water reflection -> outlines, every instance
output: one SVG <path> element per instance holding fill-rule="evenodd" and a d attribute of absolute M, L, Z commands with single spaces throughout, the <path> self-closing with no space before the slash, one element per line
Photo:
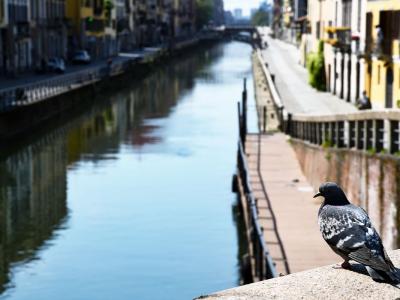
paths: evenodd
<path fill-rule="evenodd" d="M 236 151 L 236 100 L 241 88 L 241 77 L 250 75 L 250 46 L 234 43 L 229 45 L 221 45 L 189 55 L 162 67 L 138 83 L 127 81 L 127 89 L 99 97 L 98 104 L 83 114 L 71 117 L 70 121 L 35 138 L 31 143 L 12 150 L 4 149 L 0 166 L 0 220 L 1 224 L 0 273 L 1 298 L 22 299 L 156 299 L 183 299 L 236 285 L 238 280 L 236 237 L 230 210 L 234 197 L 228 190 Z M 76 291 L 76 295 L 70 295 L 71 290 Z"/>
<path fill-rule="evenodd" d="M 1 237 L 0 257 L 1 263 L 0 284 L 2 292 L 10 281 L 9 270 L 16 263 L 26 263 L 36 258 L 36 251 L 47 245 L 46 241 L 51 240 L 54 236 L 54 231 L 62 226 L 65 222 L 67 214 L 66 195 L 66 189 L 67 185 L 66 174 L 67 159 L 65 149 L 65 140 L 60 138 L 48 143 L 38 143 L 29 146 L 0 162 L 0 211 Z"/>

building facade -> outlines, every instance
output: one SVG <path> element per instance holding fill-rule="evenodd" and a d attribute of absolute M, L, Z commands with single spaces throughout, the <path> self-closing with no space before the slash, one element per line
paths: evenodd
<path fill-rule="evenodd" d="M 317 51 L 319 41 L 324 41 L 324 54 L 327 90 L 348 102 L 355 103 L 361 98 L 364 90 L 370 99 L 373 108 L 400 108 L 400 2 L 395 0 L 326 0 L 322 1 L 308 0 L 308 8 L 307 21 L 310 27 L 309 33 L 302 36 L 301 60 L 304 65 L 308 53 Z"/>
<path fill-rule="evenodd" d="M 117 38 L 116 6 L 114 1 L 110 0 L 68 0 L 66 12 L 71 25 L 68 34 L 68 56 L 70 59 L 75 51 L 84 49 L 87 50 L 93 59 L 104 58 L 117 54 Z"/>
<path fill-rule="evenodd" d="M 364 89 L 365 73 L 365 61 L 363 53 L 364 42 L 363 38 L 366 15 L 365 13 L 367 0 L 327 0 L 321 1 L 309 0 L 307 5 L 308 9 L 307 21 L 308 25 L 307 33 L 302 36 L 301 53 L 301 62 L 305 67 L 307 56 L 310 52 L 317 52 L 320 43 L 323 43 L 324 49 L 324 53 L 326 85 L 327 90 L 345 101 L 355 103 L 361 96 Z"/>
<path fill-rule="evenodd" d="M 31 20 L 30 7 L 30 1 L 26 0 L 12 0 L 4 1 L 0 1 L 0 7 L 2 7 L 1 16 L 2 21 L 0 24 L 0 41 L 2 56 L 2 62 L 0 65 L 0 72 L 2 75 L 15 76 L 31 69 L 33 64 L 32 59 L 32 44 L 30 24 Z"/>
<path fill-rule="evenodd" d="M 72 59 L 77 50 L 87 50 L 93 60 L 111 57 L 122 51 L 131 51 L 139 47 L 162 45 L 167 45 L 171 42 L 191 37 L 195 31 L 195 0 L 0 0 L 0 76 L 16 76 L 27 71 L 45 71 L 47 63 L 51 58 L 62 58 L 67 61 Z M 218 5 L 214 16 L 219 20 L 223 20 L 223 0 L 215 0 Z"/>
<path fill-rule="evenodd" d="M 366 71 L 365 78 L 365 88 L 371 100 L 373 108 L 400 108 L 400 2 L 395 0 L 379 1 L 367 1 L 366 6 L 365 33 L 364 31 L 365 67 Z"/>
<path fill-rule="evenodd" d="M 66 10 L 65 0 L 30 0 L 31 24 L 32 50 L 32 57 L 35 69 L 41 69 L 44 63 L 51 58 L 56 57 L 67 59 L 68 24 L 66 21 Z"/>

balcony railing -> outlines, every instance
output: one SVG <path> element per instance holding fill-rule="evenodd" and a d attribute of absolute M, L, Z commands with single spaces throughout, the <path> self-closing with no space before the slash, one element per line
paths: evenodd
<path fill-rule="evenodd" d="M 379 57 L 386 57 L 390 58 L 393 56 L 399 56 L 400 54 L 400 40 L 396 39 L 395 40 L 391 39 L 384 39 L 383 41 L 379 42 L 370 38 L 367 38 L 365 44 L 365 53 L 371 55 L 371 54 L 375 55 Z"/>
<path fill-rule="evenodd" d="M 325 30 L 328 35 L 328 38 L 323 40 L 327 43 L 337 48 L 344 48 L 349 49 L 351 45 L 351 31 L 349 27 L 327 27 Z"/>

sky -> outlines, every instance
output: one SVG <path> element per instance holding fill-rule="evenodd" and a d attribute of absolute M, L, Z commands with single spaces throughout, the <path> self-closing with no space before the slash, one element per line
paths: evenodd
<path fill-rule="evenodd" d="M 249 16 L 250 14 L 250 9 L 253 8 L 258 8 L 260 3 L 263 1 L 261 0 L 224 0 L 224 6 L 225 10 L 229 10 L 232 11 L 236 8 L 240 8 L 243 9 L 243 14 Z"/>

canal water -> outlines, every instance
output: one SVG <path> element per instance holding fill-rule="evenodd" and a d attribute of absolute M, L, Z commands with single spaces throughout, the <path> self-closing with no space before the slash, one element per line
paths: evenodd
<path fill-rule="evenodd" d="M 237 286 L 239 282 L 238 235 L 234 215 L 235 195 L 231 193 L 231 177 L 234 171 L 237 146 L 237 102 L 241 96 L 243 76 L 248 78 L 249 99 L 253 99 L 253 84 L 251 76 L 250 45 L 233 42 L 200 50 L 164 65 L 139 82 L 126 82 L 126 88 L 112 94 L 99 96 L 99 103 L 54 129 L 50 129 L 13 150 L 2 149 L 0 167 L 0 299 L 38 299 L 42 300 L 83 299 L 188 299 L 215 291 Z"/>

